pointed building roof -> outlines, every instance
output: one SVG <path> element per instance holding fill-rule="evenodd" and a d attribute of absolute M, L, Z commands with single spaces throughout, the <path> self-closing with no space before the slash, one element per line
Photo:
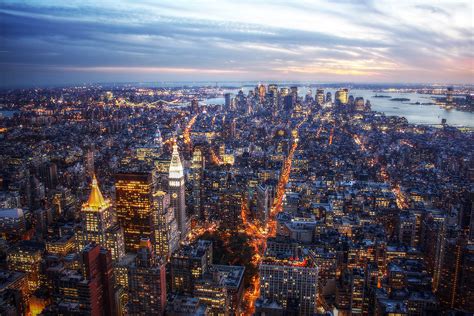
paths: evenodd
<path fill-rule="evenodd" d="M 98 185 L 97 179 L 95 175 L 95 173 L 93 176 L 91 188 L 91 192 L 89 198 L 87 202 L 87 206 L 90 208 L 95 209 L 99 209 L 107 205 L 108 204 L 106 200 L 104 198 L 102 194 Z"/>
<path fill-rule="evenodd" d="M 159 128 L 158 127 L 155 133 L 154 140 L 154 144 L 157 145 L 162 146 L 162 137 L 161 132 Z"/>
<path fill-rule="evenodd" d="M 183 167 L 180 158 L 176 141 L 175 141 L 173 145 L 173 151 L 169 169 L 169 178 L 172 179 L 178 179 L 184 177 Z"/>

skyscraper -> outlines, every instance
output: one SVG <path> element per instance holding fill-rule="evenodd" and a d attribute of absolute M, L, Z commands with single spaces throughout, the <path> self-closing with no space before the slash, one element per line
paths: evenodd
<path fill-rule="evenodd" d="M 137 251 L 139 247 L 141 238 L 146 237 L 151 238 L 153 231 L 152 222 L 152 211 L 153 203 L 152 199 L 154 186 L 151 172 L 144 170 L 135 169 L 134 171 L 122 171 L 116 175 L 116 207 L 118 220 L 124 231 L 125 249 L 128 251 Z"/>
<path fill-rule="evenodd" d="M 231 105 L 232 97 L 231 93 L 225 93 L 224 95 L 225 101 L 225 105 L 226 109 L 230 109 Z"/>
<path fill-rule="evenodd" d="M 149 239 L 142 239 L 140 243 L 136 258 L 129 268 L 128 274 L 129 290 L 129 294 L 128 315 L 163 315 L 166 303 L 166 285 L 165 266 L 161 258 L 155 255 L 151 243 Z"/>
<path fill-rule="evenodd" d="M 180 239 L 183 240 L 186 235 L 188 230 L 187 225 L 187 221 L 185 199 L 185 184 L 183 167 L 181 161 L 178 150 L 176 142 L 173 146 L 173 150 L 172 157 L 169 169 L 169 184 L 168 189 L 171 196 L 171 205 L 175 212 L 175 217 L 177 221 L 178 225 L 178 229 L 180 232 Z"/>
<path fill-rule="evenodd" d="M 95 243 L 109 249 L 111 251 L 113 260 L 118 260 L 125 255 L 123 232 L 122 228 L 117 225 L 112 206 L 111 201 L 104 198 L 99 188 L 96 176 L 94 174 L 93 177 L 90 195 L 87 202 L 83 204 L 81 211 L 83 219 L 82 229 L 77 234 L 79 248 L 80 250 L 88 244 L 91 243 Z"/>
<path fill-rule="evenodd" d="M 336 105 L 344 105 L 348 104 L 348 92 L 349 92 L 347 88 L 343 88 L 345 89 L 339 89 L 335 94 L 335 101 Z"/>
<path fill-rule="evenodd" d="M 199 102 L 197 98 L 193 98 L 191 102 L 191 113 L 196 114 L 199 112 Z"/>
<path fill-rule="evenodd" d="M 202 203 L 201 199 L 202 191 L 201 186 L 203 173 L 205 164 L 205 160 L 202 154 L 201 148 L 195 148 L 193 152 L 192 162 L 191 169 L 191 173 L 193 184 L 193 188 L 192 192 L 194 213 L 199 215 L 202 218 L 204 218 L 202 207 Z"/>
<path fill-rule="evenodd" d="M 112 205 L 110 200 L 104 198 L 99 188 L 96 176 L 94 174 L 93 177 L 91 187 L 91 192 L 87 201 L 82 207 L 82 214 L 84 223 L 82 232 L 83 238 L 87 243 L 94 242 L 103 245 L 105 242 L 105 232 L 113 223 Z"/>
<path fill-rule="evenodd" d="M 316 96 L 316 101 L 318 105 L 322 105 L 325 102 L 324 91 L 323 89 L 317 89 Z"/>
<path fill-rule="evenodd" d="M 152 215 L 154 229 L 153 240 L 153 247 L 155 254 L 162 257 L 165 259 L 169 258 L 172 253 L 179 247 L 179 232 L 173 208 L 170 207 L 170 195 L 162 191 L 158 191 L 153 194 L 153 217 Z"/>
<path fill-rule="evenodd" d="M 446 102 L 448 105 L 452 105 L 453 103 L 453 87 L 448 87 L 446 93 Z"/>
<path fill-rule="evenodd" d="M 97 245 L 91 244 L 84 248 L 82 254 L 83 274 L 86 279 L 89 280 L 89 294 L 88 301 L 90 305 L 92 315 L 115 315 L 114 287 L 115 289 L 114 274 L 111 255 L 109 251 Z M 64 290 L 67 291 L 66 287 Z"/>

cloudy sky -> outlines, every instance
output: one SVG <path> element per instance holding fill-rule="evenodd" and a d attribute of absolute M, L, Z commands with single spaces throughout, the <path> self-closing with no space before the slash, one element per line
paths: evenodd
<path fill-rule="evenodd" d="M 310 0 L 288 1 L 276 0 L 154 1 L 150 0 L 108 1 L 60 1 L 42 0 L 18 1 L 0 0 L 0 85 L 37 85 L 63 83 L 135 81 L 276 80 L 295 80 L 321 82 L 413 82 L 474 83 L 474 1 L 440 0 L 330 0 L 324 1 Z"/>

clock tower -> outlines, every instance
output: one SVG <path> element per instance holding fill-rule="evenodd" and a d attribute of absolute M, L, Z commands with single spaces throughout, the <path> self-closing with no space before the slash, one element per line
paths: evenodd
<path fill-rule="evenodd" d="M 183 168 L 177 146 L 176 141 L 173 146 L 173 151 L 169 169 L 169 183 L 168 190 L 171 197 L 170 201 L 175 213 L 175 217 L 177 221 L 178 225 L 178 229 L 180 232 L 180 240 L 184 240 L 185 237 L 188 231 L 187 222 L 185 199 L 185 184 Z"/>

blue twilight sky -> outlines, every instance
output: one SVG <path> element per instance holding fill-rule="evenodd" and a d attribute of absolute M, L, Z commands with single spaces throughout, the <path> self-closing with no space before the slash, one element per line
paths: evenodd
<path fill-rule="evenodd" d="M 0 0 L 0 86 L 91 82 L 209 80 L 294 80 L 322 82 L 417 82 L 474 83 L 474 1 L 440 0 L 338 0 L 330 1 L 310 0 L 288 1 L 275 0 L 163 1 L 141 0 L 108 1 L 42 0 L 18 1 Z"/>

